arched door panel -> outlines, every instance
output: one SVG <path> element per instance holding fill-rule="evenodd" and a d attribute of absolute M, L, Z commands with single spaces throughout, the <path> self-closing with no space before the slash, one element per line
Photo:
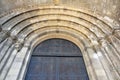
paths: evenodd
<path fill-rule="evenodd" d="M 87 74 L 83 59 L 82 55 L 78 47 L 74 44 L 66 40 L 60 39 L 51 39 L 47 40 L 38 45 L 34 50 L 32 56 L 28 69 L 25 79 L 26 80 L 89 80 Z"/>

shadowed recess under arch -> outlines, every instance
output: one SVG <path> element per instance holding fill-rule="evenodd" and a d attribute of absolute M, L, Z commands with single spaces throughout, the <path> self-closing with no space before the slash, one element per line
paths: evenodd
<path fill-rule="evenodd" d="M 31 59 L 29 64 L 27 73 L 25 79 L 26 80 L 81 80 L 79 79 L 85 80 L 89 80 L 85 66 L 84 62 L 83 57 L 79 48 L 73 43 L 67 40 L 58 38 L 51 38 L 53 39 L 49 39 L 42 42 L 35 47 L 32 53 Z"/>

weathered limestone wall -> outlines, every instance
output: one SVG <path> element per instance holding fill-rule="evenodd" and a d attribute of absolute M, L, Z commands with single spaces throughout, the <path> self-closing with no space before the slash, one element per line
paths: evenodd
<path fill-rule="evenodd" d="M 120 21 L 120 0 L 57 0 L 59 1 L 59 5 L 66 5 L 71 7 L 80 8 L 82 7 L 93 11 L 96 13 L 98 13 L 104 16 L 105 16 L 105 15 L 110 17 L 118 21 Z M 0 13 L 4 13 L 4 11 L 8 11 L 13 9 L 25 6 L 38 5 L 55 5 L 52 3 L 56 0 L 0 0 Z"/>
<path fill-rule="evenodd" d="M 60 2 L 55 2 L 55 4 L 54 5 L 53 1 L 43 0 L 26 1 L 20 0 L 1 0 L 1 5 L 0 28 L 0 80 L 24 80 L 25 72 L 26 72 L 32 51 L 36 45 L 43 41 L 47 39 L 54 38 L 61 38 L 69 40 L 76 44 L 80 49 L 81 49 L 87 70 L 90 80 L 120 80 L 120 30 L 120 26 L 118 21 L 119 17 L 117 14 L 113 15 L 113 13 L 116 13 L 119 9 L 117 4 L 120 2 L 118 0 L 114 0 L 115 2 L 108 0 L 105 1 L 109 4 L 105 6 L 109 8 L 109 9 L 106 8 L 104 9 L 101 7 L 101 0 L 95 0 L 92 2 L 84 0 L 73 0 L 75 1 L 69 0 L 60 0 Z M 112 3 L 116 4 L 117 9 L 113 9 L 108 5 L 113 5 Z M 92 7 L 92 6 L 96 5 L 96 9 Z M 105 11 L 107 11 L 107 10 L 111 12 L 109 14 Z M 37 4 L 41 4 L 42 5 L 37 5 Z M 31 4 L 33 5 L 35 6 L 31 6 Z M 30 6 L 26 5 L 29 4 Z M 97 3 L 100 2 L 100 4 Z M 22 6 L 25 5 L 27 6 Z M 17 8 L 20 7 L 22 8 Z"/>

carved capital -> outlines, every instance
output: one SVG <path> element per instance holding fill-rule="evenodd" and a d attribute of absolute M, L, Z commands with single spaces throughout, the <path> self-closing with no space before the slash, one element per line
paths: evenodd
<path fill-rule="evenodd" d="M 18 40 L 16 36 L 10 36 L 14 43 L 15 42 Z"/>
<path fill-rule="evenodd" d="M 23 46 L 23 44 L 17 41 L 15 44 L 15 49 L 16 47 L 17 51 L 20 51 Z"/>
<path fill-rule="evenodd" d="M 103 40 L 100 40 L 101 46 L 103 47 L 107 46 L 107 41 L 105 39 L 101 39 Z"/>
<path fill-rule="evenodd" d="M 9 37 L 10 36 L 10 32 L 6 30 L 3 30 L 1 31 L 4 36 Z"/>

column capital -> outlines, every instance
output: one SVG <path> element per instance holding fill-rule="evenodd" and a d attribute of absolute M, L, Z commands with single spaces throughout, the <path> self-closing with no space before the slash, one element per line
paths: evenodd
<path fill-rule="evenodd" d="M 20 51 L 23 46 L 23 43 L 20 43 L 18 40 L 15 44 L 15 49 L 16 47 L 17 51 Z"/>
<path fill-rule="evenodd" d="M 16 36 L 10 36 L 10 38 L 14 41 L 12 42 L 16 42 L 18 40 Z"/>

